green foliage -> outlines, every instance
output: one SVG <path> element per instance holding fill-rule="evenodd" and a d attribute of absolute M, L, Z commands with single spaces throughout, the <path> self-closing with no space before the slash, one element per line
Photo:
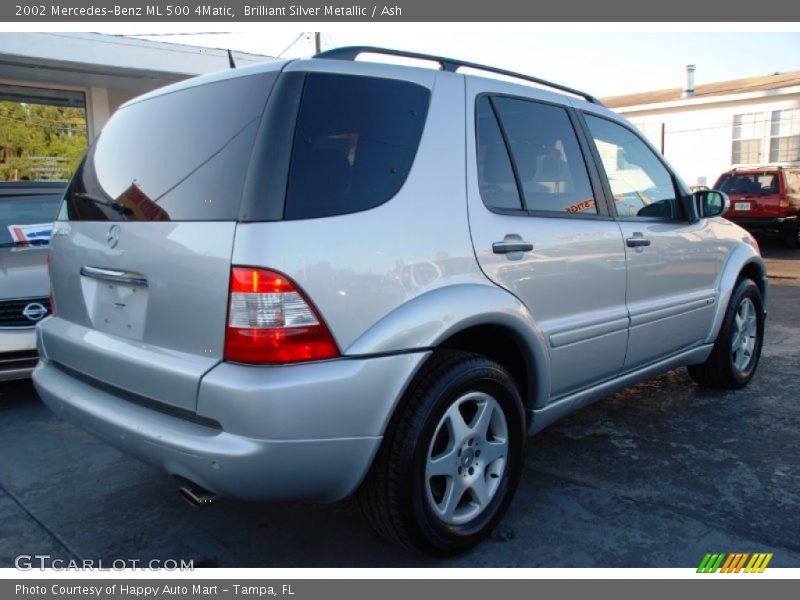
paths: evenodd
<path fill-rule="evenodd" d="M 9 101 L 0 101 L 0 181 L 27 179 L 34 180 L 64 180 L 69 178 L 77 167 L 87 148 L 86 109 L 39 104 L 28 104 Z"/>

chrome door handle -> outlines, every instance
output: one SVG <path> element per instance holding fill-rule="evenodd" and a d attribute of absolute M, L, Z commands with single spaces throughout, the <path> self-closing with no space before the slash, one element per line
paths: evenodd
<path fill-rule="evenodd" d="M 498 254 L 505 254 L 517 252 L 527 252 L 533 250 L 533 244 L 522 240 L 508 240 L 510 241 L 494 242 L 492 246 L 493 253 Z"/>
<path fill-rule="evenodd" d="M 148 285 L 147 279 L 143 274 L 139 273 L 88 266 L 83 266 L 80 270 L 80 275 L 104 281 L 134 286 L 145 287 Z"/>
<path fill-rule="evenodd" d="M 640 236 L 635 236 L 627 238 L 626 241 L 627 246 L 632 248 L 649 246 L 651 243 L 651 241 L 639 235 Z"/>

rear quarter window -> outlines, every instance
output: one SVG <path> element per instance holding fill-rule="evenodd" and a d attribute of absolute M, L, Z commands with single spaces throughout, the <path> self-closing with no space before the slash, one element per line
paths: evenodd
<path fill-rule="evenodd" d="M 283 218 L 290 220 L 331 216 L 367 210 L 385 202 L 397 193 L 405 182 L 414 160 L 426 120 L 431 92 L 425 87 L 409 82 L 380 78 L 318 73 L 309 73 L 306 77 L 294 135 Z"/>

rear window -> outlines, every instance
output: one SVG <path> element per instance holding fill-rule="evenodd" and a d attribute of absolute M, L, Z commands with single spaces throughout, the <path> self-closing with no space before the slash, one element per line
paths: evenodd
<path fill-rule="evenodd" d="M 430 90 L 420 85 L 403 81 L 378 78 L 317 73 L 309 73 L 306 78 L 294 134 L 284 213 L 285 219 L 299 219 L 330 216 L 361 211 L 380 205 L 396 194 L 403 185 L 413 163 L 426 119 L 430 97 Z"/>
<path fill-rule="evenodd" d="M 68 189 L 62 219 L 97 221 L 133 220 L 140 221 L 192 221 L 235 220 L 238 216 L 245 177 L 261 114 L 278 73 L 271 72 L 252 76 L 238 77 L 176 91 L 133 103 L 118 110 L 108 123 L 80 166 Z"/>
<path fill-rule="evenodd" d="M 60 195 L 30 195 L 32 196 L 0 197 L 0 247 L 32 245 L 46 245 L 49 241 L 52 228 L 61 199 Z"/>
<path fill-rule="evenodd" d="M 779 182 L 777 173 L 771 172 L 765 172 L 761 173 L 735 173 L 723 175 L 717 183 L 716 189 L 730 195 L 738 195 L 745 194 L 760 195 L 775 194 L 779 193 Z"/>

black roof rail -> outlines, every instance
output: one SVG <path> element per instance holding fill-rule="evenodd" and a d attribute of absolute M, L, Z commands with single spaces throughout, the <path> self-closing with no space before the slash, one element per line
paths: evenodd
<path fill-rule="evenodd" d="M 324 59 L 347 60 L 355 61 L 360 54 L 369 53 L 409 58 L 430 61 L 438 63 L 442 71 L 456 72 L 459 68 L 464 67 L 493 73 L 530 82 L 581 97 L 592 103 L 603 106 L 601 102 L 594 96 L 576 89 L 533 76 L 523 74 L 499 68 L 445 57 L 385 48 L 366 46 L 349 46 L 331 49 L 317 54 L 312 58 Z"/>

